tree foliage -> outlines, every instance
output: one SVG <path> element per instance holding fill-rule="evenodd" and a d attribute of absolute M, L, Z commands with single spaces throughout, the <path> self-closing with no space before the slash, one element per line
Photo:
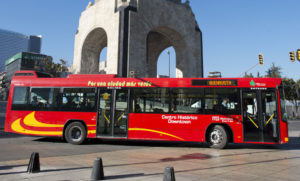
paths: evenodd
<path fill-rule="evenodd" d="M 45 66 L 45 72 L 46 72 L 53 76 L 54 77 L 60 77 L 61 75 L 61 73 L 66 72 L 68 71 L 67 64 L 66 60 L 60 59 L 58 63 L 53 62 L 53 58 L 52 57 L 48 57 L 48 58 L 43 60 L 43 62 Z"/>
<path fill-rule="evenodd" d="M 298 98 L 296 91 L 297 87 L 296 83 L 293 79 L 289 78 L 283 78 L 282 81 L 284 87 L 285 97 L 288 100 L 297 100 Z"/>
<path fill-rule="evenodd" d="M 249 74 L 245 73 L 244 78 L 254 78 L 253 74 L 251 73 Z"/>
<path fill-rule="evenodd" d="M 276 66 L 274 62 L 273 62 L 271 67 L 265 72 L 267 73 L 266 76 L 268 77 L 277 78 L 281 78 L 281 75 L 282 71 L 281 73 L 282 68 L 280 66 Z"/>

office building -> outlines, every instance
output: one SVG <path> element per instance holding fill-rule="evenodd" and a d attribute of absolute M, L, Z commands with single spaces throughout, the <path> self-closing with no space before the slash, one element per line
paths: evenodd
<path fill-rule="evenodd" d="M 49 56 L 35 53 L 24 52 L 20 52 L 18 53 L 12 57 L 10 59 L 6 60 L 5 65 L 6 78 L 10 81 L 12 79 L 13 75 L 16 71 L 25 70 L 31 70 L 39 72 L 37 73 L 42 73 L 46 74 L 45 71 L 45 60 L 46 62 L 49 58 Z"/>
<path fill-rule="evenodd" d="M 5 70 L 5 61 L 7 60 L 11 57 L 20 52 L 27 52 L 40 53 L 41 51 L 41 44 L 42 36 L 33 36 L 31 35 L 29 36 L 11 31 L 0 29 L 0 72 L 6 71 Z"/>

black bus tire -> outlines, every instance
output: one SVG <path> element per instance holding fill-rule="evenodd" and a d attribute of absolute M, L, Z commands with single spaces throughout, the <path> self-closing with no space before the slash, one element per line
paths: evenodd
<path fill-rule="evenodd" d="M 78 122 L 74 122 L 70 124 L 69 124 L 66 129 L 65 132 L 65 138 L 67 142 L 75 145 L 79 145 L 83 143 L 86 139 L 87 135 L 86 129 L 83 125 L 82 123 Z"/>
<path fill-rule="evenodd" d="M 221 149 L 225 148 L 227 145 L 229 140 L 228 139 L 228 134 L 224 127 L 220 125 L 216 125 L 210 130 L 208 139 L 208 143 L 210 148 Z"/>

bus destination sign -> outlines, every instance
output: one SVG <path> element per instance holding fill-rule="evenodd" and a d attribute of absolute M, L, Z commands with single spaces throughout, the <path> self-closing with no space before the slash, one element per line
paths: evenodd
<path fill-rule="evenodd" d="M 192 80 L 192 86 L 237 86 L 238 84 L 237 80 L 221 80 L 213 79 L 211 80 Z"/>

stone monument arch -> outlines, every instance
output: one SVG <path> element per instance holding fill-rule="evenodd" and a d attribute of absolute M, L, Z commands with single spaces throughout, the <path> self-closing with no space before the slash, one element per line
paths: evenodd
<path fill-rule="evenodd" d="M 82 72 L 93 73 L 98 73 L 99 71 L 99 59 L 100 53 L 106 46 L 107 48 L 107 35 L 104 29 L 100 28 L 97 28 L 91 31 L 86 38 L 82 47 L 81 59 L 81 63 L 80 65 Z"/>
<path fill-rule="evenodd" d="M 176 77 L 203 77 L 202 33 L 196 21 L 195 17 L 187 0 L 184 3 L 179 0 L 95 0 L 95 3 L 89 3 L 86 10 L 82 12 L 79 22 L 79 26 L 75 38 L 73 68 L 76 73 L 97 74 L 101 72 L 109 74 L 117 74 L 122 77 L 128 77 L 130 72 L 134 72 L 134 75 L 140 77 L 157 77 L 157 62 L 160 54 L 167 48 L 173 46 L 176 52 Z M 102 49 L 107 47 L 107 62 L 99 64 L 99 57 Z"/>

